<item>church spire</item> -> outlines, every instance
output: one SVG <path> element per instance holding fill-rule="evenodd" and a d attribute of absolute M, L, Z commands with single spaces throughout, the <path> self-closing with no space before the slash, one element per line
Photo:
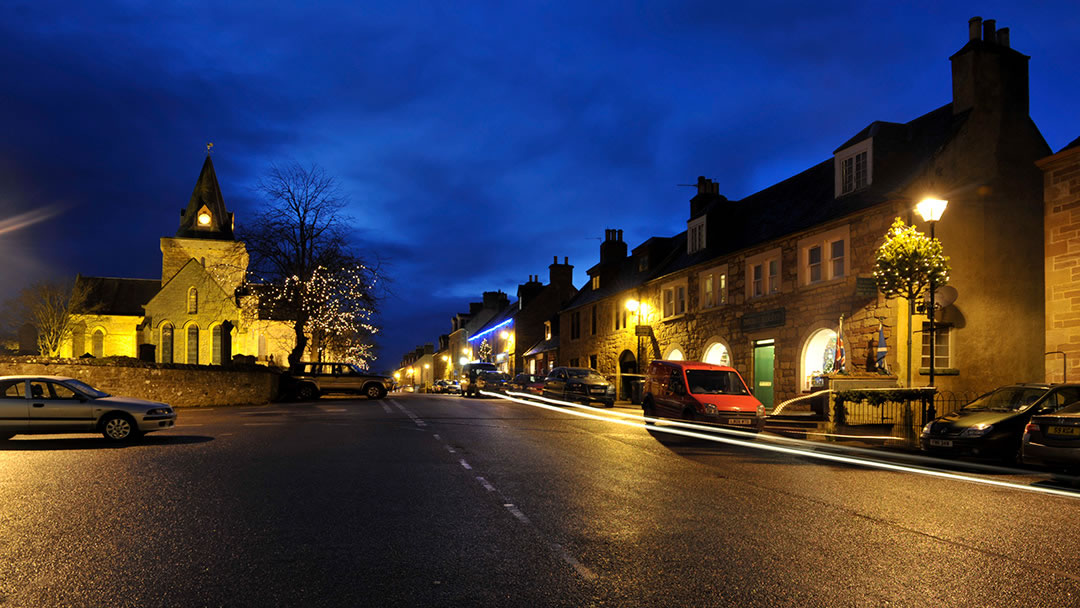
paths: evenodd
<path fill-rule="evenodd" d="M 187 207 L 181 211 L 181 222 L 175 237 L 186 238 L 199 238 L 221 240 L 235 240 L 233 232 L 233 213 L 227 212 L 210 155 L 212 144 L 208 144 L 206 158 Z"/>

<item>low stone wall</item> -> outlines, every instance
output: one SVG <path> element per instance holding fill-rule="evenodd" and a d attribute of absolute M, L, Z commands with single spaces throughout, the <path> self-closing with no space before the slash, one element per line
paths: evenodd
<path fill-rule="evenodd" d="M 263 404 L 277 397 L 279 383 L 279 371 L 258 365 L 210 366 L 148 363 L 125 357 L 97 359 L 49 359 L 41 357 L 0 356 L 0 375 L 52 375 L 76 378 L 110 394 L 134 397 L 166 403 L 176 407 L 188 407 Z"/>

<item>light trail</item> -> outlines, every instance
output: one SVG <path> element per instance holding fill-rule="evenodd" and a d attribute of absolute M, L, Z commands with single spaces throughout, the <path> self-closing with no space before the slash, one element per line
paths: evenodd
<path fill-rule="evenodd" d="M 530 395 L 530 399 L 538 398 L 549 403 L 563 404 L 559 406 L 519 398 L 522 393 L 502 394 L 480 391 L 483 395 L 500 398 L 521 404 L 640 429 L 650 430 L 759 450 L 885 470 L 923 475 L 938 478 L 1075 499 L 1080 499 L 1080 494 L 1072 491 L 1041 487 L 971 476 L 912 465 L 899 464 L 859 457 L 825 453 L 781 445 L 759 442 L 736 437 L 727 437 L 715 434 L 719 431 L 725 434 L 738 435 L 756 439 L 756 434 L 728 429 L 698 425 L 681 421 L 643 417 L 646 421 L 663 422 L 664 426 L 652 425 L 636 422 L 639 416 L 620 412 L 609 412 L 586 406 Z M 604 413 L 603 415 L 586 412 L 581 409 Z M 711 431 L 706 433 L 686 428 Z M 636 421 L 625 420 L 620 418 L 631 418 Z M 566 409 L 570 406 L 577 409 Z"/>
<path fill-rule="evenodd" d="M 46 220 L 57 215 L 61 212 L 61 208 L 56 205 L 49 205 L 40 208 L 15 215 L 9 218 L 0 220 L 0 235 L 25 228 Z"/>

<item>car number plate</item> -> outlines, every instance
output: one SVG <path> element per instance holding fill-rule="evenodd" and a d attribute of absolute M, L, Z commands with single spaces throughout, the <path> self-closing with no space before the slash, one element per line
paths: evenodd
<path fill-rule="evenodd" d="M 747 419 L 737 418 L 735 419 L 730 419 L 728 423 L 735 425 L 751 425 L 753 420 Z"/>
<path fill-rule="evenodd" d="M 1048 426 L 1047 434 L 1053 435 L 1074 436 L 1080 436 L 1080 427 L 1062 426 Z"/>
<path fill-rule="evenodd" d="M 952 447 L 953 445 L 952 440 L 942 439 L 930 439 L 928 442 L 930 446 L 935 447 Z"/>

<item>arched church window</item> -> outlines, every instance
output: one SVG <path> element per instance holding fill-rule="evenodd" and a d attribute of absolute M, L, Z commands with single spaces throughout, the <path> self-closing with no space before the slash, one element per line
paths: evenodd
<path fill-rule="evenodd" d="M 198 310 L 198 299 L 197 290 L 193 287 L 191 287 L 188 292 L 187 311 L 190 314 L 196 314 Z"/>
<path fill-rule="evenodd" d="M 104 334 L 103 330 L 99 328 L 94 331 L 92 335 L 92 355 L 96 358 L 100 358 L 104 356 L 103 352 Z"/>
<path fill-rule="evenodd" d="M 174 330 L 172 324 L 167 324 L 161 327 L 161 338 L 160 342 L 161 356 L 161 363 L 172 363 L 173 361 Z"/>
<path fill-rule="evenodd" d="M 187 357 L 186 362 L 189 364 L 199 364 L 199 331 L 198 326 L 193 324 L 194 325 L 189 326 L 187 332 Z"/>

